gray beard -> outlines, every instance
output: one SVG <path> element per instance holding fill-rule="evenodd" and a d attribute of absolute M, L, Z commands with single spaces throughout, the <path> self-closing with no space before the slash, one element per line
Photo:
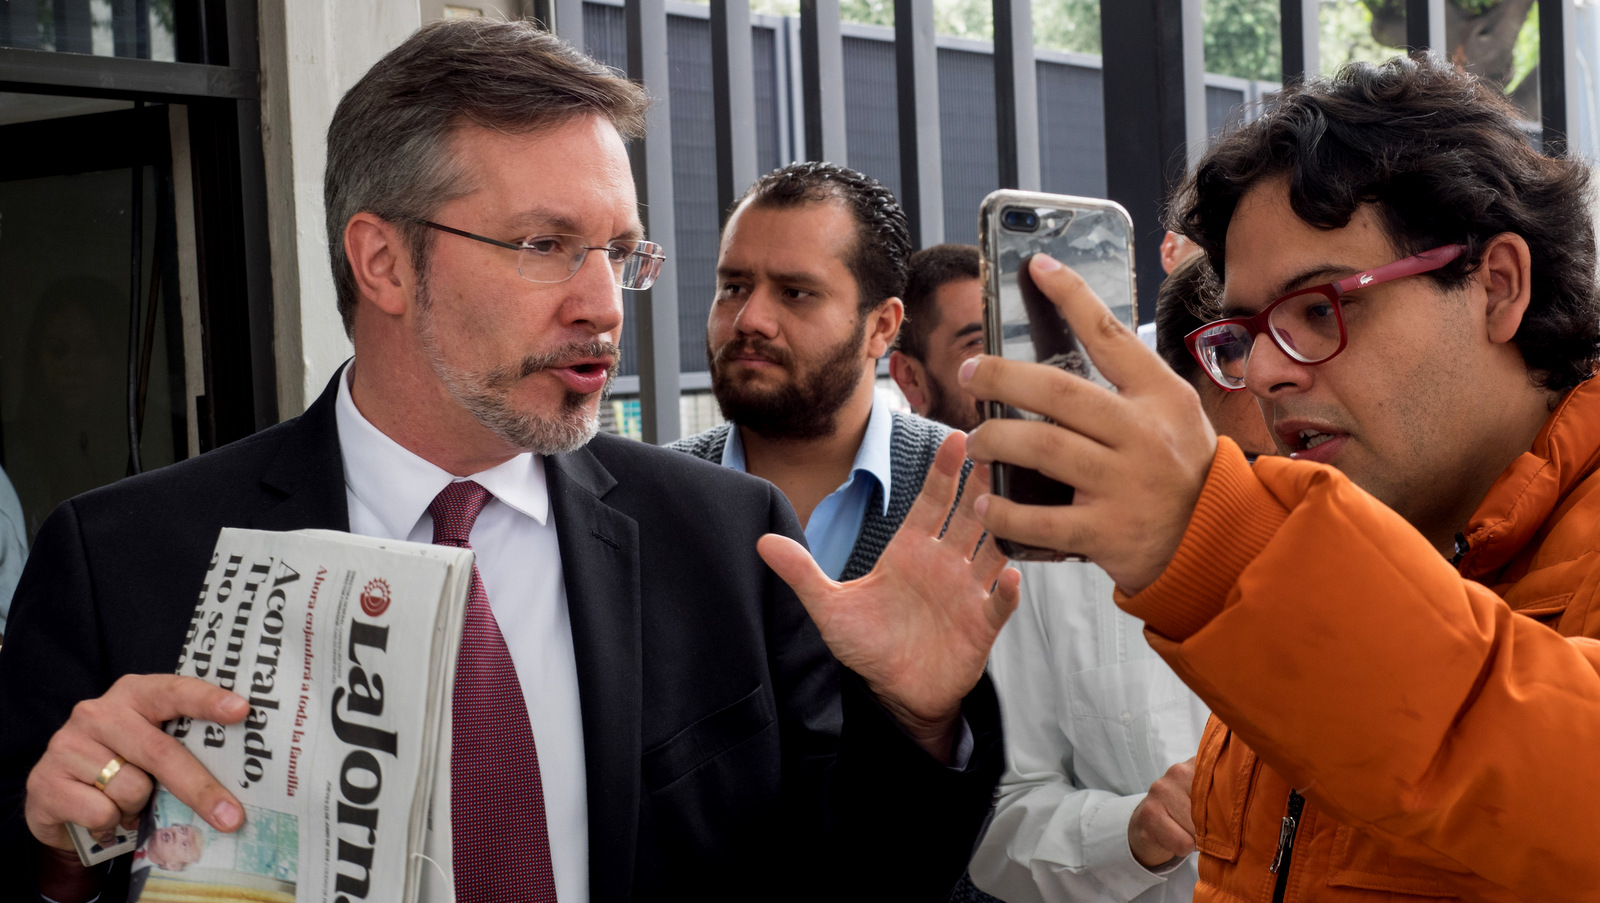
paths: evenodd
<path fill-rule="evenodd" d="M 621 349 L 609 342 L 570 343 L 552 351 L 528 356 L 516 365 L 497 367 L 487 373 L 478 373 L 446 364 L 434 329 L 426 279 L 420 280 L 417 293 L 420 337 L 428 362 L 455 401 L 493 434 L 515 448 L 543 456 L 573 451 L 587 444 L 599 430 L 598 404 L 591 405 L 591 396 L 566 390 L 559 411 L 552 417 L 515 410 L 509 399 L 511 389 L 523 378 L 576 357 L 619 355 Z M 608 396 L 618 368 L 612 367 L 599 397 L 603 401 Z"/>

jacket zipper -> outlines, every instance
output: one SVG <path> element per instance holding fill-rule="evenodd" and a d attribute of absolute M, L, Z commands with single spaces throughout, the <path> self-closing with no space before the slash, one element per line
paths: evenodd
<path fill-rule="evenodd" d="M 1268 870 L 1277 876 L 1273 899 L 1273 903 L 1283 903 L 1286 891 L 1288 874 L 1292 858 L 1294 844 L 1304 804 L 1304 798 L 1297 792 L 1292 789 L 1288 799 L 1287 813 L 1281 823 L 1279 840 L 1275 857 Z"/>
<path fill-rule="evenodd" d="M 1289 869 L 1292 861 L 1294 844 L 1299 827 L 1305 800 L 1298 792 L 1291 790 L 1288 800 L 1287 813 L 1281 821 L 1279 839 L 1274 859 L 1268 871 L 1276 875 L 1273 903 L 1284 903 Z M 1466 536 L 1457 533 L 1455 553 L 1451 561 L 1452 565 L 1458 565 L 1470 548 Z"/>

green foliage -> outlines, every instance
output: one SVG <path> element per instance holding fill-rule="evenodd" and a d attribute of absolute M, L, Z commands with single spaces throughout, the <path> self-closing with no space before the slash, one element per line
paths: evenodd
<path fill-rule="evenodd" d="M 1505 90 L 1508 95 L 1512 94 L 1537 67 L 1540 53 L 1539 34 L 1539 16 L 1540 6 L 1536 3 L 1530 10 L 1518 34 L 1513 50 L 1513 74 Z"/>
<path fill-rule="evenodd" d="M 1203 0 L 1204 48 L 1206 71 L 1255 80 L 1276 81 L 1282 78 L 1279 30 L 1279 0 Z M 1381 44 L 1372 37 L 1373 13 L 1403 12 L 1405 0 L 1320 0 L 1319 22 L 1322 71 L 1329 74 L 1351 61 L 1381 62 L 1395 56 L 1399 49 Z M 1034 42 L 1040 47 L 1091 54 L 1100 53 L 1100 0 L 1035 0 L 1033 7 Z M 938 33 L 982 40 L 993 39 L 992 0 L 935 0 L 935 22 Z M 1517 38 L 1512 89 L 1535 68 L 1538 60 L 1538 10 L 1535 6 Z M 893 0 L 840 0 L 841 18 L 848 22 L 888 26 L 894 23 Z M 798 14 L 799 0 L 752 0 L 753 12 L 784 16 Z M 1481 14 L 1503 0 L 1446 0 L 1469 15 Z"/>
<path fill-rule="evenodd" d="M 1319 18 L 1321 69 L 1324 74 L 1331 74 L 1347 62 L 1382 62 L 1395 56 L 1400 49 L 1378 43 L 1372 34 L 1372 13 L 1369 0 L 1321 0 Z"/>
<path fill-rule="evenodd" d="M 781 16 L 796 16 L 799 12 L 799 0 L 752 0 L 751 9 L 753 13 Z M 709 0 L 691 0 L 691 2 L 709 3 Z"/>
<path fill-rule="evenodd" d="M 1207 71 L 1246 79 L 1276 81 L 1281 79 L 1282 72 L 1279 6 L 1278 0 L 1204 0 L 1202 7 L 1204 55 Z"/>
<path fill-rule="evenodd" d="M 840 15 L 842 21 L 885 26 L 892 26 L 894 22 L 893 0 L 840 0 Z"/>
<path fill-rule="evenodd" d="M 934 0 L 935 26 L 939 34 L 982 40 L 993 40 L 992 3 L 988 2 L 965 0 Z"/>
<path fill-rule="evenodd" d="M 1046 0 L 1033 5 L 1034 43 L 1042 47 L 1096 55 L 1100 54 L 1100 0 Z"/>
<path fill-rule="evenodd" d="M 1497 5 L 1502 0 L 1445 0 L 1469 16 L 1476 16 Z M 1374 14 L 1392 13 L 1403 15 L 1406 0 L 1362 0 L 1363 4 Z"/>
<path fill-rule="evenodd" d="M 1278 0 L 1203 0 L 1206 71 L 1259 80 L 1276 81 L 1281 79 L 1281 50 Z M 1399 49 L 1378 43 L 1372 35 L 1373 8 L 1389 1 L 1403 4 L 1403 0 L 1320 0 L 1319 19 L 1321 70 L 1327 75 L 1351 61 L 1381 62 L 1395 56 Z M 1451 0 L 1459 5 L 1489 4 L 1500 0 Z M 1532 55 L 1537 56 L 1537 44 Z"/>

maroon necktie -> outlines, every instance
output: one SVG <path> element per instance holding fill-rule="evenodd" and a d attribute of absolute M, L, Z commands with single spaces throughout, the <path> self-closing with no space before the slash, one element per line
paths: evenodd
<path fill-rule="evenodd" d="M 478 569 L 474 567 L 454 686 L 451 766 L 452 794 L 453 866 L 458 903 L 499 903 L 503 901 L 556 902 L 538 760 L 525 701 L 508 649 L 491 610 Z M 434 544 L 470 549 L 470 529 L 491 495 L 475 481 L 457 481 L 442 489 L 430 506 Z"/>

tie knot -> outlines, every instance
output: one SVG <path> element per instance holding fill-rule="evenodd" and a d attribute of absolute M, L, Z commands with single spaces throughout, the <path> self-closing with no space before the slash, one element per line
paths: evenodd
<path fill-rule="evenodd" d="M 466 548 L 470 548 L 469 538 L 473 523 L 491 496 L 485 488 L 473 481 L 453 481 L 437 494 L 428 509 L 433 521 L 433 543 Z"/>

